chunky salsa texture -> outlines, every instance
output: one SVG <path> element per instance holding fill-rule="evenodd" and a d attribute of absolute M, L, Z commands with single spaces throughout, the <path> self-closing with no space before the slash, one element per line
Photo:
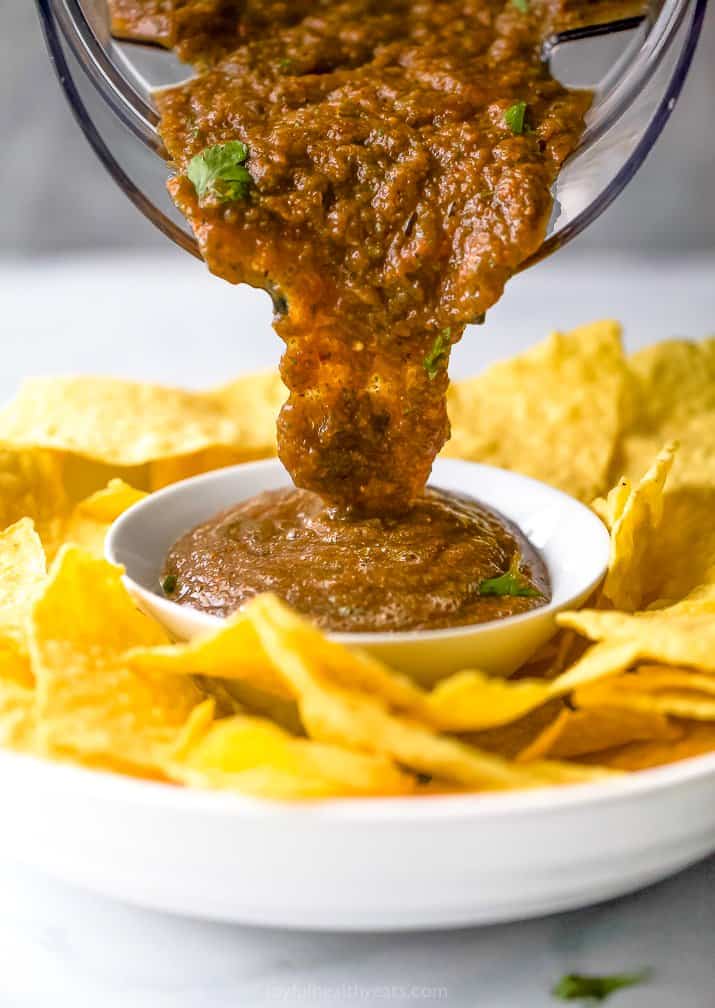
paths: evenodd
<path fill-rule="evenodd" d="M 316 492 L 324 501 L 359 515 L 401 513 L 421 494 L 435 456 L 449 435 L 445 398 L 450 350 L 469 322 L 479 320 L 501 295 L 505 282 L 541 244 L 552 205 L 550 189 L 565 158 L 577 144 L 591 97 L 586 91 L 568 91 L 552 78 L 540 55 L 541 41 L 564 16 L 563 0 L 240 0 L 110 0 L 115 33 L 168 45 L 199 68 L 192 80 L 157 94 L 163 139 L 177 174 L 169 181 L 173 199 L 191 223 L 210 270 L 232 282 L 246 282 L 271 291 L 276 309 L 275 328 L 286 344 L 280 372 L 291 394 L 277 421 L 279 454 L 297 486 Z"/>

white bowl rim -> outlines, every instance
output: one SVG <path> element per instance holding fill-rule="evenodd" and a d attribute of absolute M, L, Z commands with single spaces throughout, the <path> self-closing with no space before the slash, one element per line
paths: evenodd
<path fill-rule="evenodd" d="M 337 823 L 346 822 L 371 825 L 398 820 L 416 823 L 437 820 L 503 819 L 522 814 L 539 815 L 552 811 L 565 811 L 583 806 L 628 801 L 678 787 L 715 773 L 715 751 L 657 767 L 621 773 L 601 780 L 521 789 L 460 794 L 285 800 L 252 797 L 233 792 L 187 787 L 123 775 L 110 771 L 51 761 L 41 756 L 4 750 L 0 752 L 0 772 L 5 764 L 11 772 L 23 769 L 36 770 L 53 777 L 56 784 L 106 799 L 125 800 L 157 810 L 256 819 L 305 819 Z"/>
<path fill-rule="evenodd" d="M 522 613 L 500 619 L 431 630 L 364 632 L 330 632 L 330 639 L 348 646 L 368 646 L 378 644 L 430 641 L 504 630 L 514 626 L 564 610 L 577 598 L 588 597 L 602 580 L 606 572 L 610 547 L 609 534 L 601 519 L 586 505 L 562 491 L 534 478 L 498 467 L 463 459 L 439 459 L 455 468 L 463 467 L 506 475 L 523 486 L 525 490 L 532 487 L 542 493 L 546 491 L 565 506 L 589 519 L 592 525 L 594 539 L 601 539 L 602 563 L 591 573 L 590 577 L 563 599 L 552 598 L 547 604 Z M 230 479 L 231 474 L 240 471 L 282 468 L 280 461 L 273 457 L 217 469 L 176 482 L 150 494 L 127 509 L 112 525 L 105 541 L 105 556 L 111 562 L 122 566 L 115 553 L 115 542 L 123 530 L 148 503 L 174 496 L 187 486 L 194 488 L 213 482 L 218 478 Z M 188 606 L 182 606 L 137 583 L 125 570 L 124 579 L 139 596 L 152 595 L 152 604 L 168 616 L 186 616 L 187 610 L 192 614 L 190 618 L 199 620 L 206 631 L 217 628 L 224 620 Z"/>

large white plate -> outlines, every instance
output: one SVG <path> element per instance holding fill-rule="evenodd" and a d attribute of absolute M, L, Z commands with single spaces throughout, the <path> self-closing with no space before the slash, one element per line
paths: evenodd
<path fill-rule="evenodd" d="M 0 753 L 1 845 L 2 854 L 22 861 L 56 877 L 135 904 L 200 917 L 262 925 L 334 929 L 409 929 L 442 927 L 511 920 L 579 906 L 628 892 L 664 877 L 715 850 L 715 754 L 597 784 L 558 789 L 488 795 L 279 804 L 216 793 L 186 790 L 42 761 L 32 757 Z"/>

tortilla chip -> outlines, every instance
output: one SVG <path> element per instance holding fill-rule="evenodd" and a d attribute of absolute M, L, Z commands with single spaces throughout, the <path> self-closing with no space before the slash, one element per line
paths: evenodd
<path fill-rule="evenodd" d="M 532 787 L 571 781 L 595 779 L 583 768 L 545 762 L 531 766 L 525 771 L 503 759 L 480 751 L 450 738 L 440 736 L 415 720 L 391 712 L 384 698 L 338 687 L 331 682 L 331 670 L 303 648 L 302 620 L 271 596 L 261 596 L 248 605 L 246 612 L 252 620 L 267 653 L 297 700 L 302 720 L 310 737 L 319 741 L 390 758 L 416 772 L 426 774 L 439 780 L 477 789 Z"/>
<path fill-rule="evenodd" d="M 62 474 L 63 460 L 54 453 L 37 450 L 24 451 L 0 448 L 0 528 L 5 528 L 23 518 L 31 518 L 43 542 L 54 542 L 58 537 L 60 527 L 69 507 Z"/>
<path fill-rule="evenodd" d="M 28 518 L 23 518 L 0 533 L 0 632 L 24 636 L 26 619 L 34 602 L 45 583 L 47 575 L 45 554 L 32 520 Z"/>
<path fill-rule="evenodd" d="M 654 693 L 639 693 L 620 690 L 617 684 L 609 683 L 581 689 L 574 694 L 574 702 L 578 707 L 608 706 L 648 713 L 657 713 L 681 718 L 704 721 L 715 721 L 715 698 L 705 697 L 690 691 L 661 691 Z"/>
<path fill-rule="evenodd" d="M 692 416 L 702 416 L 715 410 L 715 337 L 698 342 L 681 340 L 660 341 L 639 351 L 630 357 L 628 365 L 634 381 L 634 398 L 635 402 L 633 428 L 659 437 L 661 441 L 671 437 L 678 437 L 678 431 Z"/>
<path fill-rule="evenodd" d="M 626 392 L 630 380 L 621 346 L 621 331 L 618 323 L 604 321 L 566 333 L 554 333 L 547 341 L 508 361 L 497 363 L 475 378 L 452 385 L 447 396 L 452 433 L 444 454 L 513 469 L 544 481 L 588 502 L 608 488 L 611 463 L 622 426 Z"/>
<path fill-rule="evenodd" d="M 664 715 L 650 711 L 637 711 L 619 708 L 604 708 L 594 707 L 586 710 L 575 710 L 564 708 L 553 722 L 519 754 L 519 762 L 528 762 L 535 759 L 571 759 L 636 741 L 672 741 L 682 736 L 682 731 Z"/>
<path fill-rule="evenodd" d="M 132 670 L 153 675 L 172 676 L 206 676 L 226 680 L 244 680 L 265 693 L 289 699 L 292 695 L 274 668 L 250 619 L 242 612 L 237 612 L 226 620 L 220 628 L 198 636 L 186 643 L 133 648 L 126 654 L 126 661 Z"/>
<path fill-rule="evenodd" d="M 31 519 L 24 518 L 0 533 L 0 745 L 22 749 L 31 749 L 34 744 L 35 714 L 34 676 L 30 663 L 27 638 L 29 617 L 34 603 L 47 581 L 45 554 Z"/>
<path fill-rule="evenodd" d="M 631 481 L 622 476 L 604 499 L 600 497 L 593 501 L 591 506 L 607 527 L 611 532 L 615 524 L 621 517 L 626 504 L 632 492 Z"/>
<path fill-rule="evenodd" d="M 63 540 L 83 547 L 98 557 L 103 557 L 105 539 L 111 525 L 120 515 L 146 496 L 145 492 L 135 489 L 120 479 L 112 479 L 104 489 L 98 491 L 76 505 L 70 515 L 62 534 Z"/>
<path fill-rule="evenodd" d="M 212 698 L 207 698 L 193 708 L 180 730 L 173 745 L 167 753 L 167 760 L 181 762 L 185 760 L 194 747 L 200 744 L 215 719 L 216 709 L 216 701 Z"/>
<path fill-rule="evenodd" d="M 579 707 L 608 706 L 617 706 L 635 711 L 656 712 L 694 720 L 715 720 L 715 677 L 685 668 L 674 668 L 659 666 L 641 666 L 630 673 L 614 677 L 605 682 L 592 684 L 575 691 L 572 701 Z"/>
<path fill-rule="evenodd" d="M 665 482 L 673 462 L 677 446 L 673 442 L 661 451 L 646 474 L 624 499 L 622 483 L 618 485 L 608 507 L 613 521 L 611 535 L 611 551 L 608 570 L 603 587 L 603 594 L 612 604 L 614 608 L 633 611 L 641 607 L 647 594 L 649 571 L 644 562 L 650 543 L 659 535 L 663 508 L 663 495 Z"/>
<path fill-rule="evenodd" d="M 244 428 L 241 436 L 236 443 L 247 457 L 262 458 L 275 455 L 276 419 L 288 396 L 288 392 L 277 371 L 243 375 L 224 385 L 212 389 L 205 393 L 206 398 L 224 415 L 242 419 Z"/>
<path fill-rule="evenodd" d="M 185 678 L 158 676 L 130 669 L 124 655 L 130 647 L 155 645 L 167 639 L 160 627 L 138 612 L 122 584 L 121 570 L 75 546 L 64 546 L 54 562 L 46 588 L 34 606 L 30 626 L 30 648 L 37 684 L 38 745 L 48 754 L 141 773 L 158 773 L 168 748 L 196 704 L 203 699 L 197 688 Z"/>
<path fill-rule="evenodd" d="M 604 641 L 613 646 L 621 645 L 626 651 L 630 648 L 634 655 L 630 663 L 640 658 L 668 664 L 689 666 L 715 672 L 715 603 L 712 611 L 688 612 L 682 613 L 669 608 L 634 615 L 617 612 L 591 610 L 563 613 L 556 618 L 561 625 L 572 627 L 592 640 Z"/>
<path fill-rule="evenodd" d="M 660 532 L 651 542 L 643 564 L 648 577 L 648 605 L 674 603 L 703 583 L 715 584 L 715 530 L 712 517 L 715 503 L 715 338 L 700 342 L 668 341 L 651 346 L 634 355 L 628 363 L 633 379 L 632 420 L 620 444 L 618 466 L 628 474 L 637 473 L 660 446 L 669 438 L 677 438 L 680 446 L 668 480 Z"/>
<path fill-rule="evenodd" d="M 477 731 L 514 721 L 553 697 L 553 684 L 547 680 L 518 680 L 514 681 L 488 676 L 481 672 L 465 671 L 451 676 L 437 684 L 427 699 L 427 709 L 430 722 L 439 729 L 454 732 Z"/>
<path fill-rule="evenodd" d="M 389 759 L 352 752 L 346 749 L 294 737 L 267 719 L 247 716 L 237 716 L 207 723 L 205 704 L 200 706 L 194 713 L 179 742 L 178 750 L 167 766 L 171 778 L 201 786 L 243 790 L 266 797 L 285 797 L 287 782 L 292 781 L 293 797 L 353 795 L 394 795 L 411 793 L 415 788 L 415 779 L 397 768 Z M 256 771 L 261 774 L 262 785 L 259 792 L 256 786 Z"/>
<path fill-rule="evenodd" d="M 109 465 L 124 467 L 140 466 L 155 460 L 180 456 L 218 446 L 239 446 L 243 438 L 255 441 L 250 414 L 229 416 L 210 394 L 196 393 L 181 389 L 104 377 L 30 378 L 23 383 L 16 398 L 0 414 L 0 440 L 17 448 L 42 448 L 71 453 Z"/>
<path fill-rule="evenodd" d="M 270 614 L 273 621 L 289 632 L 294 645 L 303 654 L 310 655 L 316 667 L 333 685 L 370 694 L 380 698 L 396 710 L 407 711 L 416 715 L 427 716 L 426 693 L 407 677 L 391 669 L 378 660 L 356 648 L 348 648 L 331 640 L 307 620 L 298 618 L 290 608 L 277 600 L 274 596 L 265 595 L 262 602 L 262 609 Z"/>
<path fill-rule="evenodd" d="M 26 651 L 14 639 L 0 638 L 0 745 L 14 749 L 31 750 L 35 743 L 35 701 L 34 678 Z"/>
<path fill-rule="evenodd" d="M 62 507 L 53 507 L 51 514 L 66 517 L 72 504 L 104 487 L 111 478 L 120 478 L 141 490 L 152 490 L 183 478 L 218 467 L 275 455 L 275 418 L 286 393 L 277 374 L 246 375 L 227 386 L 200 392 L 109 378 L 92 377 L 36 378 L 25 380 L 14 400 L 0 412 L 0 444 L 9 450 L 0 454 L 0 490 L 6 466 L 12 495 L 18 502 L 7 515 L 7 522 L 26 514 L 36 519 L 44 541 L 42 502 L 34 496 L 63 495 Z M 56 551 L 61 540 L 49 533 L 47 537 Z M 51 481 L 43 476 L 54 467 Z M 41 469 L 43 478 L 36 478 L 34 469 Z"/>
<path fill-rule="evenodd" d="M 506 724 L 527 714 L 549 701 L 565 696 L 578 686 L 617 674 L 630 666 L 638 657 L 638 648 L 629 641 L 604 642 L 588 649 L 580 659 L 562 674 L 553 679 L 501 679 L 473 671 L 457 673 L 440 682 L 426 699 L 425 718 L 429 723 L 443 731 L 458 732 L 476 732 Z"/>
<path fill-rule="evenodd" d="M 127 657 L 133 667 L 168 674 L 203 675 L 244 683 L 249 690 L 235 693 L 239 700 L 251 706 L 250 691 L 255 690 L 287 700 L 293 695 L 275 669 L 267 654 L 250 615 L 249 608 L 230 617 L 218 630 L 198 637 L 185 644 L 134 651 Z M 426 695 L 406 677 L 391 670 L 380 662 L 357 649 L 348 649 L 330 640 L 307 621 L 291 620 L 291 632 L 303 651 L 309 653 L 327 669 L 333 683 L 375 694 L 384 698 L 398 709 L 421 711 Z M 281 607 L 275 614 L 279 620 L 288 608 Z M 253 703 L 261 702 L 261 698 L 254 692 Z"/>
<path fill-rule="evenodd" d="M 657 665 L 639 665 L 637 669 L 626 675 L 621 675 L 612 680 L 612 688 L 632 692 L 655 692 L 672 689 L 681 690 L 691 690 L 715 696 L 715 675 L 698 672 L 688 668 Z"/>
<path fill-rule="evenodd" d="M 671 741 L 649 741 L 637 742 L 595 754 L 592 758 L 587 756 L 581 757 L 584 761 L 623 771 L 638 771 L 680 761 L 715 751 L 715 725 L 704 722 L 680 721 L 678 726 L 682 733 L 681 739 Z"/>
<path fill-rule="evenodd" d="M 267 718 L 292 735 L 305 735 L 297 706 L 293 698 L 270 693 L 242 679 L 219 679 L 204 676 L 195 679 L 197 685 L 225 709 L 227 714 L 253 714 Z"/>
<path fill-rule="evenodd" d="M 715 597 L 715 468 L 709 478 L 706 470 L 702 469 L 701 477 L 712 481 L 710 486 L 669 488 L 664 499 L 663 515 L 657 536 L 652 537 L 643 556 L 643 581 L 647 588 L 644 599 L 648 605 L 672 605 L 688 596 L 695 598 Z"/>

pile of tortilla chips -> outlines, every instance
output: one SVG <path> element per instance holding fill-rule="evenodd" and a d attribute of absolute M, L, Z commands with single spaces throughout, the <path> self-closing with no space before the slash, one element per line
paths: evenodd
<path fill-rule="evenodd" d="M 608 576 L 587 608 L 561 615 L 557 635 L 509 680 L 490 678 L 475 668 L 442 679 L 430 691 L 362 653 L 335 644 L 271 595 L 258 598 L 216 632 L 187 644 L 171 642 L 160 626 L 137 611 L 121 582 L 121 571 L 102 559 L 104 535 L 113 520 L 147 491 L 210 468 L 274 454 L 274 418 L 285 393 L 276 375 L 250 376 L 210 392 L 198 393 L 98 378 L 32 379 L 0 415 L 0 639 L 0 744 L 24 752 L 146 778 L 275 798 L 430 794 L 534 787 L 587 781 L 715 750 L 715 341 L 662 343 L 626 358 L 615 323 L 599 323 L 551 338 L 524 354 L 450 390 L 453 436 L 446 453 L 515 469 L 549 482 L 593 505 L 612 533 Z"/>

